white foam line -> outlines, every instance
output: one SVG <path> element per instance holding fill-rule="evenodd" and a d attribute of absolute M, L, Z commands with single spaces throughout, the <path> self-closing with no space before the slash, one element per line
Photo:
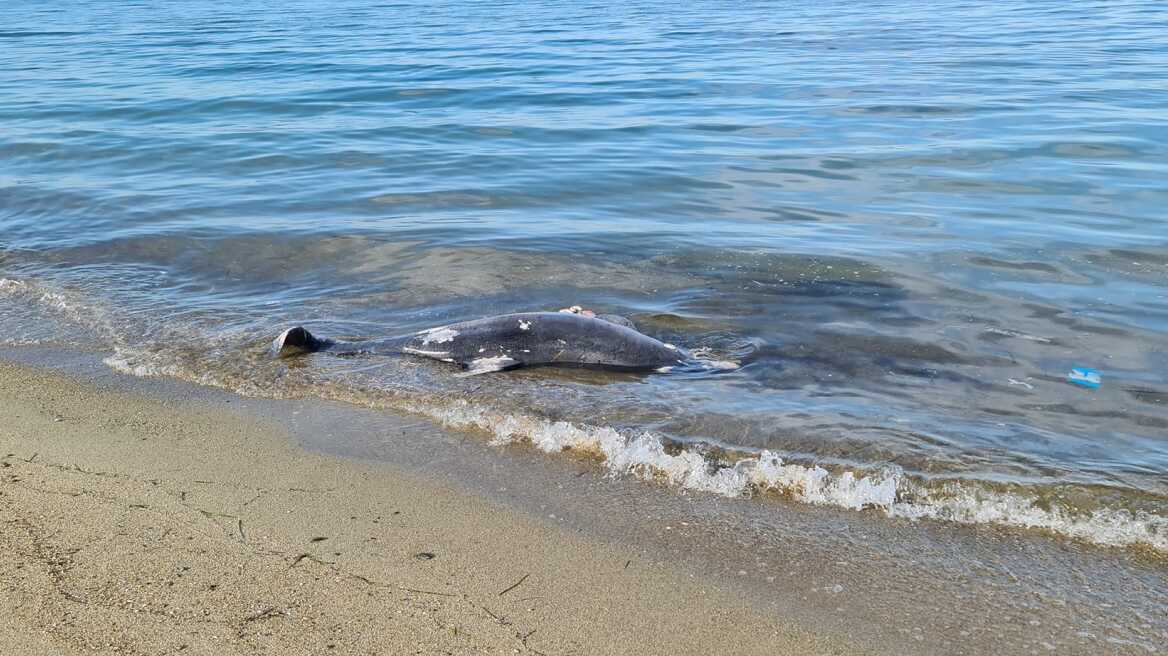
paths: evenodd
<path fill-rule="evenodd" d="M 11 296 L 19 294 L 29 294 L 34 296 L 33 301 L 45 304 L 60 311 L 70 311 L 74 309 L 63 295 L 45 290 L 38 290 L 24 281 L 0 278 L 0 291 L 6 296 Z"/>
<path fill-rule="evenodd" d="M 410 347 L 402 347 L 402 352 L 440 359 L 450 356 L 450 352 L 446 351 L 430 351 L 412 348 Z"/>
<path fill-rule="evenodd" d="M 500 445 L 525 440 L 544 451 L 553 453 L 569 449 L 601 455 L 610 473 L 658 479 L 683 488 L 736 497 L 758 490 L 784 493 L 801 502 L 856 510 L 874 509 L 891 517 L 943 520 L 966 524 L 989 524 L 1043 530 L 1102 545 L 1113 546 L 1145 545 L 1168 553 L 1168 517 L 1141 512 L 1105 508 L 1081 515 L 1042 507 L 1025 495 L 990 491 L 954 484 L 940 491 L 928 491 L 894 468 L 863 475 L 850 471 L 833 473 L 822 467 L 788 463 L 779 455 L 765 450 L 756 458 L 745 458 L 731 465 L 713 468 L 704 456 L 688 448 L 669 454 L 660 439 L 646 432 L 628 437 L 611 428 L 548 421 L 530 417 L 500 414 L 459 401 L 449 406 L 415 408 L 453 428 L 476 428 L 493 434 L 492 443 Z"/>

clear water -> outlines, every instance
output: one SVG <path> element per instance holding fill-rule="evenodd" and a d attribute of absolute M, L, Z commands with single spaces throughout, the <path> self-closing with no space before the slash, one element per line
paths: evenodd
<path fill-rule="evenodd" d="M 0 35 L 0 329 L 2 343 L 86 345 L 111 352 L 110 365 L 144 375 L 171 375 L 261 395 L 315 395 L 419 412 L 554 451 L 567 447 L 597 451 L 610 467 L 733 495 L 772 489 L 806 501 L 961 521 L 1036 526 L 1095 542 L 1168 548 L 1168 41 L 1168 12 L 1160 2 L 909 2 L 379 3 L 199 2 L 159 7 L 134 3 L 15 4 L 8 8 Z M 504 312 L 561 308 L 572 303 L 629 316 L 648 334 L 744 364 L 733 372 L 643 376 L 542 369 L 463 379 L 444 364 L 389 357 L 272 362 L 267 341 L 292 322 L 332 336 L 373 337 Z M 1098 390 L 1067 382 L 1076 366 L 1100 371 Z"/>

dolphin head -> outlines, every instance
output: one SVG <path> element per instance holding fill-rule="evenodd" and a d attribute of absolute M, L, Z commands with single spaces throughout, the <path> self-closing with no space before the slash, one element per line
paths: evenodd
<path fill-rule="evenodd" d="M 300 326 L 296 326 L 286 330 L 275 339 L 272 344 L 272 352 L 279 357 L 288 357 L 319 350 L 324 343 L 315 337 L 306 329 Z"/>

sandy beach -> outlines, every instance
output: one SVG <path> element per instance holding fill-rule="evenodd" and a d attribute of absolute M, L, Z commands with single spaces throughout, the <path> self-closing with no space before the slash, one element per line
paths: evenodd
<path fill-rule="evenodd" d="M 863 650 L 785 626 L 782 617 L 765 616 L 711 584 L 656 566 L 639 564 L 634 554 L 384 466 L 307 453 L 295 446 L 279 426 L 206 403 L 151 400 L 21 365 L 0 362 L 0 527 L 0 640 L 9 654 L 237 654 L 531 653 L 535 654 L 664 653 L 855 653 Z"/>

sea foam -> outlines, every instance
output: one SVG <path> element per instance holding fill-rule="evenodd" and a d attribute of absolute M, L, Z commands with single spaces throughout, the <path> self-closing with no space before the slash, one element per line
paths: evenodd
<path fill-rule="evenodd" d="M 495 445 L 525 441 L 548 453 L 570 450 L 599 456 L 609 473 L 664 481 L 679 488 L 736 497 L 759 493 L 777 493 L 808 504 L 878 512 L 891 517 L 938 520 L 967 524 L 984 524 L 1040 530 L 1105 546 L 1144 546 L 1168 553 L 1168 518 L 1156 514 L 1118 509 L 1097 509 L 1085 514 L 1043 505 L 1033 496 L 989 489 L 974 482 L 951 482 L 935 487 L 927 486 L 891 466 L 873 472 L 833 471 L 819 465 L 792 462 L 771 450 L 730 462 L 713 462 L 694 447 L 667 448 L 664 440 L 648 432 L 625 434 L 610 427 L 581 425 L 520 415 L 497 413 L 461 400 L 446 405 L 414 404 L 411 409 L 434 418 L 446 427 L 487 431 Z"/>

